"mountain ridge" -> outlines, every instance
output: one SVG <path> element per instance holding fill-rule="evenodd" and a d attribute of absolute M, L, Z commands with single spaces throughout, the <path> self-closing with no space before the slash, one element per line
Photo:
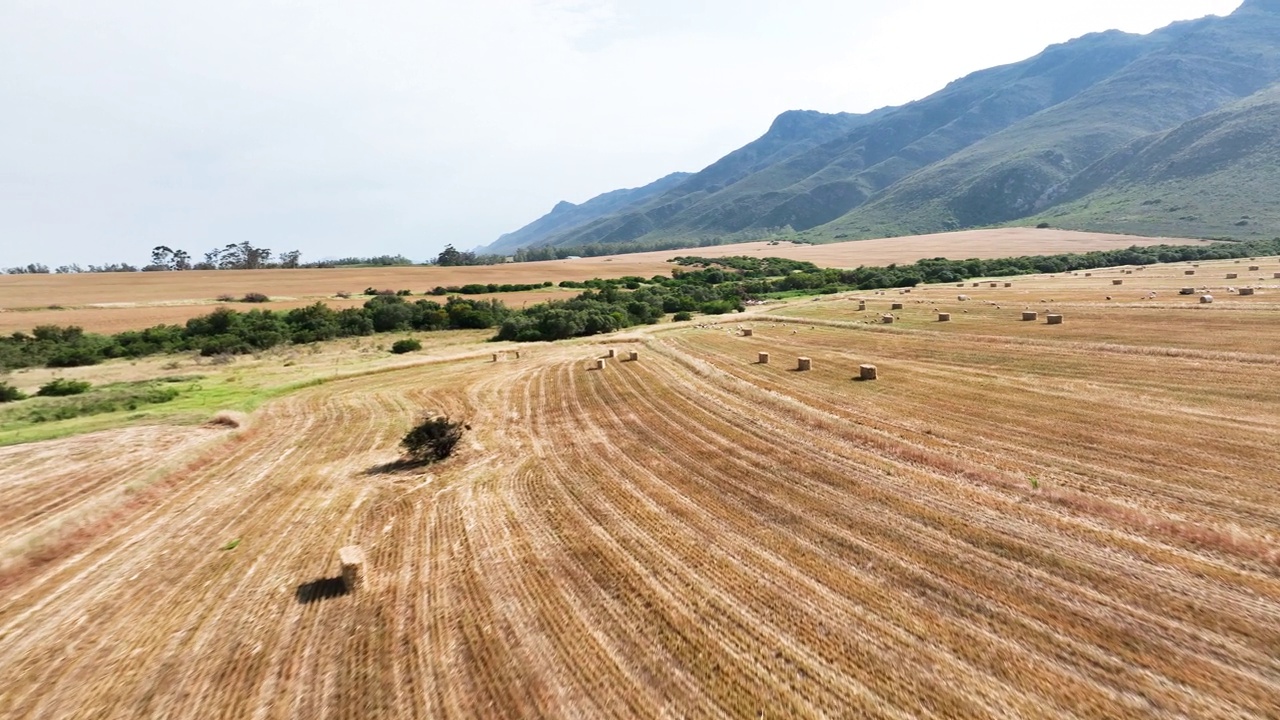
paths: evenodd
<path fill-rule="evenodd" d="M 1247 0 L 1232 14 L 1173 23 L 1143 36 L 1109 29 L 1056 44 L 1023 61 L 976 71 L 917 101 L 862 114 L 787 111 L 777 116 L 765 134 L 698 172 L 588 218 L 522 231 L 530 245 L 566 247 L 685 240 L 693 244 L 751 233 L 775 233 L 817 241 L 908 234 L 997 225 L 1044 217 L 1085 224 L 1105 221 L 1089 205 L 1087 187 L 1114 199 L 1121 183 L 1127 198 L 1134 184 L 1166 182 L 1148 174 L 1122 172 L 1126 163 L 1142 160 L 1144 148 L 1156 146 L 1171 154 L 1170 143 L 1192 142 L 1193 133 L 1171 132 L 1280 84 L 1280 0 Z M 1243 215 L 1270 217 L 1252 194 L 1236 203 L 1222 197 L 1217 208 L 1205 208 L 1188 227 L 1208 236 L 1230 235 Z M 1259 111 L 1233 114 L 1235 142 L 1264 143 L 1270 125 Z M 1248 148 L 1235 147 L 1215 172 L 1188 173 L 1179 183 L 1224 182 L 1222 174 L 1243 173 Z M 1209 153 L 1186 154 L 1197 162 L 1210 162 Z M 1108 168 L 1105 183 L 1093 182 Z"/>

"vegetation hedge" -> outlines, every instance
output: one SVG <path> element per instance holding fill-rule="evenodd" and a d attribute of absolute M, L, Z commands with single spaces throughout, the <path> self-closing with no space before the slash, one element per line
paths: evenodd
<path fill-rule="evenodd" d="M 495 340 L 550 341 L 609 332 L 635 325 L 654 323 L 669 313 L 724 313 L 744 310 L 747 301 L 777 296 L 906 287 L 927 283 L 952 283 L 975 277 L 994 277 L 1038 273 L 1056 273 L 1116 266 L 1280 255 L 1280 238 L 1266 241 L 1226 242 L 1192 246 L 1160 245 L 1083 253 L 991 259 L 950 260 L 938 257 L 910 264 L 823 270 L 810 263 L 774 258 L 734 257 L 719 258 L 679 257 L 671 276 L 637 277 L 559 283 L 584 291 L 573 299 L 536 304 L 517 312 L 496 301 L 451 296 L 444 304 L 424 299 L 411 302 L 397 294 L 379 294 L 368 299 L 362 307 L 335 310 L 321 303 L 288 311 L 254 310 L 242 313 L 224 307 L 181 325 L 165 325 L 108 336 L 86 333 L 79 327 L 41 326 L 0 339 L 0 370 L 34 366 L 65 367 L 94 364 L 110 358 L 135 357 L 168 352 L 197 351 L 206 356 L 250 353 L 289 343 L 305 343 L 384 332 L 498 328 Z"/>

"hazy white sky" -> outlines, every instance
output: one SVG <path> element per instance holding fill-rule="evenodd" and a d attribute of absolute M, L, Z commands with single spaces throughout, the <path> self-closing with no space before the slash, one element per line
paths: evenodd
<path fill-rule="evenodd" d="M 917 99 L 972 71 L 1032 56 L 1048 45 L 1107 28 L 1143 33 L 1180 19 L 1232 12 L 1241 0 L 1077 0 L 1051 3 L 1010 0 L 466 0 L 306 0 L 1 0 L 0 5 L 0 264 L 145 262 L 153 245 L 164 244 L 200 255 L 212 247 L 245 240 L 277 250 L 302 249 L 304 258 L 399 253 L 421 261 L 449 243 L 468 249 L 531 221 L 562 199 L 579 202 L 607 190 L 641 185 L 675 170 L 695 171 L 762 134 L 776 115 L 787 109 L 860 112 Z"/>

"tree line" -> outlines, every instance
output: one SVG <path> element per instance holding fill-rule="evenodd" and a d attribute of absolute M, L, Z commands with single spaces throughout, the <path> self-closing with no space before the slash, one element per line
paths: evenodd
<path fill-rule="evenodd" d="M 631 277 L 560 284 L 584 289 L 573 299 L 546 302 L 515 311 L 499 301 L 449 297 L 443 305 L 427 298 L 411 302 L 400 295 L 376 295 L 357 308 L 334 310 L 321 303 L 288 311 L 255 310 L 243 313 L 224 308 L 181 325 L 164 325 L 107 336 L 83 332 L 82 328 L 45 325 L 0 339 L 0 370 L 41 365 L 56 367 L 94 364 L 110 358 L 145 356 L 158 353 L 196 351 L 204 355 L 252 353 L 282 344 L 304 343 L 383 332 L 426 331 L 453 329 L 496 329 L 495 340 L 550 341 L 609 332 L 636 325 L 654 323 L 671 313 L 721 314 L 743 310 L 747 302 L 784 294 L 821 294 L 852 290 L 910 287 L 920 284 L 957 282 L 972 278 L 1075 271 L 1114 266 L 1280 255 L 1280 240 L 1231 242 L 1197 246 L 1148 246 L 1105 251 L 983 260 L 926 259 L 910 264 L 844 269 L 820 268 L 810 263 L 774 258 L 733 257 L 721 258 L 679 257 L 671 276 Z"/>

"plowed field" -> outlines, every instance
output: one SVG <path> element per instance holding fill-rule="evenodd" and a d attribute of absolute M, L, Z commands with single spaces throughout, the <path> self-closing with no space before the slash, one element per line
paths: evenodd
<path fill-rule="evenodd" d="M 1196 307 L 1127 279 L 1125 303 L 1095 299 L 1122 270 L 1103 278 L 1018 278 L 1013 289 L 922 288 L 903 296 L 868 295 L 869 312 L 850 311 L 851 300 L 803 301 L 713 327 L 659 325 L 614 338 L 523 348 L 522 358 L 434 360 L 331 381 L 264 404 L 242 430 L 134 428 L 0 450 L 0 519 L 6 556 L 0 589 L 0 717 L 301 717 L 890 717 L 1275 718 L 1280 699 L 1280 331 L 1268 294 Z M 422 408 L 448 413 L 473 425 L 454 458 L 425 470 L 387 471 L 399 438 Z M 351 543 L 367 550 L 367 585 L 351 595 L 339 591 L 337 549 Z M 1062 327 L 1020 322 L 1015 312 L 1044 300 L 1067 315 Z M 908 302 L 895 325 L 869 325 L 891 300 Z M 608 348 L 641 356 L 589 370 Z M 83 532 L 51 533 L 59 518 L 83 518 Z M 949 296 L 954 322 L 938 324 L 930 311 Z M 879 366 L 879 381 L 852 381 L 866 362 Z M 1180 282 L 1170 267 L 1142 282 Z M 793 371 L 797 356 L 812 358 L 812 372 Z"/>

